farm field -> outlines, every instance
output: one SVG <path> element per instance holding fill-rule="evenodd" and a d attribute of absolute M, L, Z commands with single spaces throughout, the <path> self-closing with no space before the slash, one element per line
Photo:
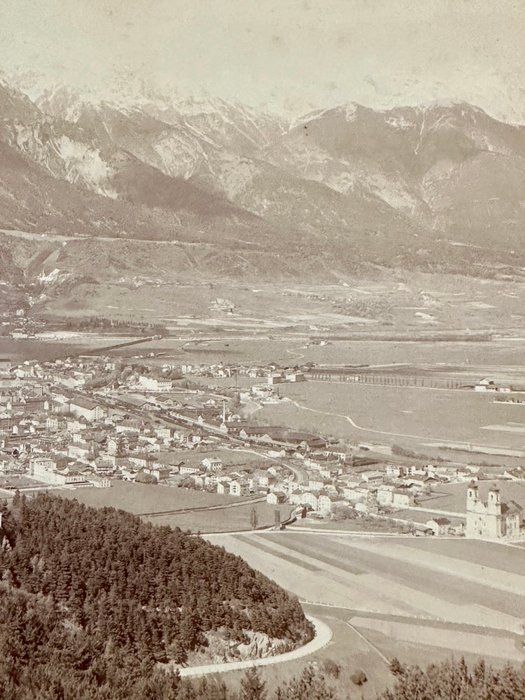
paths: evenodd
<path fill-rule="evenodd" d="M 164 485 L 134 484 L 128 482 L 112 481 L 113 486 L 108 489 L 91 488 L 73 489 L 56 489 L 55 493 L 60 496 L 75 499 L 89 506 L 98 507 L 115 507 L 135 514 L 159 512 L 190 508 L 221 507 L 211 510 L 204 510 L 143 517 L 155 525 L 166 525 L 196 532 L 224 532 L 251 529 L 251 514 L 254 507 L 257 513 L 258 527 L 273 525 L 275 521 L 275 509 L 280 510 L 281 520 L 287 520 L 293 507 L 285 505 L 277 507 L 264 502 L 244 503 L 249 499 L 226 496 Z"/>
<path fill-rule="evenodd" d="M 457 652 L 450 648 L 444 648 L 423 643 L 420 639 L 416 642 L 401 639 L 399 633 L 396 638 L 366 626 L 375 623 L 373 618 L 356 619 L 351 612 L 344 608 L 330 608 L 303 603 L 304 611 L 318 618 L 331 627 L 333 634 L 332 641 L 325 647 L 311 656 L 307 660 L 315 666 L 322 669 L 325 661 L 333 661 L 341 666 L 341 674 L 337 680 L 330 679 L 330 685 L 344 697 L 350 692 L 350 697 L 358 697 L 364 700 L 371 700 L 394 682 L 385 658 L 389 660 L 395 656 L 404 664 L 418 664 L 422 667 L 427 667 L 430 658 L 435 663 L 463 656 L 470 666 L 480 657 L 476 654 L 465 651 Z M 306 658 L 259 669 L 260 677 L 265 681 L 270 692 L 291 678 L 300 675 L 304 667 Z M 358 689 L 353 685 L 350 677 L 356 670 L 364 670 L 368 681 Z M 243 674 L 239 672 L 230 672 L 227 678 L 228 683 L 234 685 L 239 684 Z M 494 666 L 502 667 L 506 660 L 485 654 L 484 658 Z M 419 626 L 418 633 L 425 632 L 426 628 Z"/>
<path fill-rule="evenodd" d="M 228 364 L 242 364 L 269 363 L 274 361 L 280 364 L 294 364 L 301 352 L 298 348 L 305 342 L 297 340 L 295 336 L 273 340 L 268 337 L 260 336 L 253 334 L 254 338 L 246 337 L 249 333 L 242 333 L 226 328 L 222 333 L 214 329 L 208 335 L 208 340 L 196 338 L 181 341 L 174 338 L 166 338 L 145 343 L 138 346 L 121 350 L 116 350 L 112 354 L 124 355 L 147 354 L 152 352 L 161 354 L 161 358 L 172 357 L 181 363 L 197 364 L 211 364 L 221 362 Z M 233 385 L 234 381 L 230 379 L 229 384 Z M 256 332 L 260 333 L 262 329 L 258 328 Z"/>
<path fill-rule="evenodd" d="M 481 657 L 499 668 L 508 662 L 518 663 L 525 660 L 521 624 L 525 610 L 525 550 L 477 541 L 407 538 L 370 538 L 285 531 L 280 533 L 210 536 L 209 540 L 238 555 L 299 597 L 306 612 L 320 618 L 332 628 L 334 636 L 330 644 L 312 657 L 311 662 L 322 667 L 323 660 L 330 659 L 343 666 L 342 676 L 334 686 L 346 692 L 353 687 L 348 677 L 354 670 L 362 669 L 369 678 L 359 697 L 370 698 L 393 682 L 386 664 L 395 656 L 404 664 L 427 665 L 430 658 L 434 662 L 463 657 L 469 665 Z M 294 663 L 264 670 L 262 675 L 270 687 L 300 672 Z"/>
<path fill-rule="evenodd" d="M 238 322 L 227 317 L 218 320 L 216 328 L 210 320 L 198 330 L 203 338 L 196 337 L 191 329 L 192 319 L 187 317 L 188 329 L 182 323 L 178 329 L 179 337 L 169 337 L 111 351 L 111 355 L 126 356 L 158 354 L 165 358 L 170 357 L 182 363 L 213 363 L 218 362 L 247 364 L 276 362 L 291 365 L 309 362 L 320 364 L 376 365 L 403 364 L 462 367 L 475 375 L 478 366 L 480 374 L 502 374 L 506 368 L 514 373 L 522 369 L 525 377 L 525 359 L 518 339 L 498 339 L 491 341 L 471 341 L 427 342 L 416 339 L 421 329 L 413 329 L 415 341 L 387 340 L 374 340 L 373 336 L 357 340 L 332 340 L 326 345 L 311 345 L 309 338 L 320 333 L 310 326 L 316 321 L 314 313 L 311 317 L 287 316 L 291 323 L 304 323 L 302 327 L 274 328 L 257 317 Z M 7 337 L 0 338 L 0 355 L 23 359 L 50 359 L 126 341 L 125 337 L 111 337 L 105 334 L 79 335 L 57 341 L 42 342 L 35 339 L 14 339 Z M 293 298 L 282 298 L 287 302 L 282 308 L 290 313 L 294 303 Z M 345 316 L 332 315 L 328 320 L 334 324 L 344 322 Z M 259 310 L 263 315 L 270 306 L 261 304 Z M 346 330 L 334 328 L 332 332 L 344 334 Z M 373 333 L 373 325 L 367 331 Z"/>
<path fill-rule="evenodd" d="M 414 538 L 410 543 L 411 547 L 430 553 L 443 554 L 448 557 L 474 563 L 483 566 L 489 565 L 497 569 L 525 576 L 525 551 L 521 551 L 515 547 L 509 547 L 501 544 L 495 543 L 462 539 L 420 538 Z"/>
<path fill-rule="evenodd" d="M 366 518 L 357 518 L 342 520 L 320 520 L 308 518 L 298 520 L 293 524 L 292 529 L 298 529 L 307 530 L 311 529 L 322 530 L 337 530 L 345 532 L 375 532 L 380 533 L 389 532 L 402 532 L 408 529 L 402 525 L 393 521 L 380 519 Z"/>
<path fill-rule="evenodd" d="M 139 484 L 121 481 L 112 481 L 112 488 L 56 489 L 56 493 L 61 496 L 75 499 L 88 506 L 101 507 L 113 507 L 136 514 L 197 507 L 224 505 L 239 501 L 234 497 L 163 485 Z"/>
<path fill-rule="evenodd" d="M 383 365 L 407 363 L 413 365 L 448 365 L 498 367 L 510 366 L 517 369 L 521 367 L 525 370 L 525 358 L 519 348 L 519 343 L 513 340 L 432 342 L 388 340 L 374 340 L 370 338 L 362 340 L 333 340 L 326 346 L 312 345 L 305 349 L 305 343 L 290 341 L 290 350 L 304 355 L 303 362 L 313 362 L 317 364 L 336 365 L 346 364 L 351 365 Z"/>
<path fill-rule="evenodd" d="M 196 532 L 224 532 L 251 529 L 251 514 L 254 507 L 257 513 L 258 527 L 269 526 L 275 524 L 275 513 L 276 507 L 280 512 L 282 520 L 286 520 L 292 510 L 290 506 L 282 505 L 278 507 L 262 502 L 236 505 L 231 507 L 219 509 L 150 517 L 145 518 L 157 525 L 166 525 Z"/>
<path fill-rule="evenodd" d="M 519 548 L 512 548 L 510 571 L 498 568 L 491 547 L 485 547 L 483 542 L 473 543 L 474 556 L 459 558 L 455 540 L 451 542 L 450 553 L 446 548 L 447 541 L 439 541 L 439 549 L 432 550 L 433 541 L 428 540 L 423 547 L 420 539 L 407 537 L 389 538 L 374 537 L 368 538 L 301 532 L 263 534 L 212 536 L 210 540 L 243 557 L 252 565 L 307 602 L 343 607 L 357 614 L 374 613 L 383 616 L 397 616 L 411 621 L 425 619 L 460 625 L 482 626 L 498 630 L 496 637 L 504 630 L 506 639 L 521 632 L 521 623 L 525 614 L 525 555 Z"/>
<path fill-rule="evenodd" d="M 494 403 L 489 396 L 469 391 L 451 391 L 422 388 L 397 387 L 333 382 L 306 382 L 298 384 L 280 384 L 280 393 L 290 398 L 290 402 L 263 407 L 256 414 L 258 422 L 269 424 L 285 424 L 297 429 L 316 430 L 322 434 L 348 440 L 384 441 L 390 444 L 435 441 L 454 444 L 463 443 L 518 449 L 525 449 L 525 433 L 510 431 L 495 431 L 483 429 L 486 425 L 516 422 L 516 407 L 506 404 Z"/>

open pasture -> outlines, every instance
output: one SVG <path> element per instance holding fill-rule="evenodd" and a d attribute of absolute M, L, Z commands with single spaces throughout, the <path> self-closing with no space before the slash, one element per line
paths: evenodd
<path fill-rule="evenodd" d="M 304 363 L 309 361 L 322 365 L 383 365 L 400 364 L 442 366 L 450 365 L 467 369 L 474 367 L 525 367 L 525 359 L 518 342 L 512 340 L 427 342 L 415 339 L 411 341 L 391 340 L 375 340 L 370 337 L 362 340 L 333 340 L 327 345 L 310 345 L 306 349 L 303 343 L 290 341 L 290 349 L 304 355 Z"/>
<path fill-rule="evenodd" d="M 383 365 L 400 364 L 442 366 L 444 370 L 448 364 L 456 371 L 459 367 L 475 375 L 479 366 L 479 378 L 485 375 L 501 374 L 503 368 L 513 368 L 514 373 L 522 368 L 525 375 L 525 359 L 519 349 L 519 343 L 513 340 L 433 342 L 420 341 L 376 340 L 372 337 L 360 340 L 332 340 L 326 345 L 311 345 L 309 337 L 318 334 L 307 329 L 299 332 L 281 331 L 255 324 L 253 329 L 241 329 L 233 327 L 201 329 L 202 338 L 165 338 L 147 342 L 137 346 L 114 351 L 113 354 L 126 355 L 162 353 L 162 357 L 175 357 L 179 362 L 210 363 L 222 361 L 227 363 L 254 364 L 274 361 L 280 364 L 292 365 L 310 362 L 322 365 Z"/>
<path fill-rule="evenodd" d="M 317 530 L 322 530 L 361 533 L 394 533 L 403 534 L 408 532 L 408 526 L 389 519 L 360 517 L 341 520 L 333 520 L 325 519 L 321 520 L 310 518 L 299 519 L 292 526 L 293 530 L 299 529 L 307 531 L 312 529 Z"/>
<path fill-rule="evenodd" d="M 111 488 L 56 489 L 57 494 L 61 496 L 75 499 L 86 505 L 96 507 L 112 507 L 136 514 L 167 511 L 181 509 L 231 504 L 239 500 L 234 497 L 163 485 L 143 484 L 120 481 L 112 481 Z"/>
<path fill-rule="evenodd" d="M 279 509 L 281 521 L 287 520 L 293 507 L 287 505 L 273 506 L 263 501 L 247 503 L 248 497 L 241 498 L 164 485 L 139 484 L 113 480 L 111 488 L 58 489 L 54 492 L 63 497 L 71 498 L 92 507 L 113 507 L 136 514 L 159 513 L 159 515 L 143 516 L 155 525 L 166 525 L 196 532 L 224 532 L 252 529 L 251 517 L 252 509 L 256 510 L 258 527 L 269 526 L 275 524 L 275 511 Z M 169 511 L 197 508 L 201 510 L 174 513 Z"/>
<path fill-rule="evenodd" d="M 462 538 L 451 539 L 435 538 L 415 538 L 409 541 L 412 548 L 433 554 L 444 555 L 451 559 L 469 562 L 484 567 L 488 566 L 499 570 L 525 576 L 525 552 L 515 547 L 509 547 L 502 544 L 477 540 L 469 540 Z"/>
<path fill-rule="evenodd" d="M 284 384 L 279 387 L 281 394 L 290 398 L 290 402 L 263 407 L 256 415 L 259 422 L 271 424 L 285 424 L 297 429 L 310 430 L 348 440 L 424 445 L 429 441 L 437 441 L 441 443 L 477 445 L 519 449 L 525 448 L 525 434 L 513 431 L 493 431 L 484 429 L 488 424 L 505 424 L 516 420 L 516 406 L 493 402 L 490 396 L 470 391 L 452 391 L 423 388 L 383 386 L 352 383 L 311 381 L 298 384 Z"/>

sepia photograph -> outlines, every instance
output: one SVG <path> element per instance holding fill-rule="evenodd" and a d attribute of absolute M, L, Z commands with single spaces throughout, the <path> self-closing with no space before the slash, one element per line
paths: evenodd
<path fill-rule="evenodd" d="M 94 0 L 0 0 L 0 700 L 525 700 L 525 0 Z"/>

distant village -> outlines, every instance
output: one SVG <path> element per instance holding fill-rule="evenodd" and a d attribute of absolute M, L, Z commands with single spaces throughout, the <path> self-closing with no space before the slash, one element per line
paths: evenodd
<path fill-rule="evenodd" d="M 279 384 L 308 381 L 303 369 L 271 365 L 231 368 L 222 364 L 198 365 L 148 364 L 146 360 L 87 355 L 47 362 L 29 361 L 18 364 L 0 358 L 0 495 L 46 489 L 111 488 L 116 480 L 165 485 L 212 492 L 229 497 L 263 500 L 274 506 L 286 506 L 293 517 L 321 522 L 361 518 L 380 520 L 394 528 L 408 528 L 416 534 L 516 539 L 524 537 L 522 509 L 516 502 L 503 503 L 496 488 L 491 489 L 486 502 L 478 495 L 477 484 L 484 476 L 478 466 L 414 463 L 409 458 L 386 461 L 369 456 L 367 447 L 338 444 L 324 437 L 283 426 L 260 425 L 252 420 L 246 407 L 287 401 L 279 393 Z M 443 484 L 469 483 L 463 517 L 424 506 L 431 494 Z M 243 377 L 242 388 L 212 388 L 213 378 Z M 502 469 L 499 478 L 524 481 L 525 473 L 521 469 Z M 493 386 L 483 381 L 476 390 L 491 390 Z"/>

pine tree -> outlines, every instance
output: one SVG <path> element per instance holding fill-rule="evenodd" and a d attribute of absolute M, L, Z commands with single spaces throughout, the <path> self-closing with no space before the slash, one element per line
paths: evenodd
<path fill-rule="evenodd" d="M 261 679 L 255 667 L 253 667 L 247 671 L 241 682 L 241 693 L 240 700 L 265 700 L 267 696 L 265 688 L 266 688 L 266 684 Z"/>

